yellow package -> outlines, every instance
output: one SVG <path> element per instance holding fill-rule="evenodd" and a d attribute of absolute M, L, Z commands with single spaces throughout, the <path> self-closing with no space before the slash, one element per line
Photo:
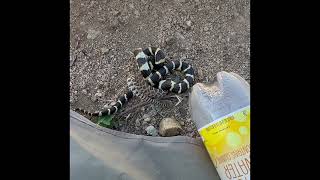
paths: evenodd
<path fill-rule="evenodd" d="M 198 130 L 201 136 L 205 146 L 221 179 L 224 180 L 250 180 L 250 105 L 237 111 L 220 118 L 206 125 Z"/>

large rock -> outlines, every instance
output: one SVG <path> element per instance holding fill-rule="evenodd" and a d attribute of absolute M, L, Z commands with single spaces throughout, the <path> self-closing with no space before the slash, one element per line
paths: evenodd
<path fill-rule="evenodd" d="M 182 130 L 181 125 L 180 127 L 179 121 L 178 123 L 175 119 L 169 118 L 165 118 L 161 120 L 159 127 L 159 132 L 161 136 L 175 136 L 179 134 Z"/>

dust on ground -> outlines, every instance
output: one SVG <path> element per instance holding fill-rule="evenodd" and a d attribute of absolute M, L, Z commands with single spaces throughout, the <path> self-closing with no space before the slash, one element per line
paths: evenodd
<path fill-rule="evenodd" d="M 195 70 L 196 82 L 211 82 L 218 71 L 235 72 L 250 82 L 250 0 L 232 0 L 226 1 L 212 0 L 153 0 L 104 0 L 92 1 L 70 0 L 70 7 L 70 101 L 72 109 L 79 107 L 92 111 L 100 110 L 105 105 L 115 100 L 126 89 L 126 79 L 131 72 L 125 72 L 126 66 L 132 59 L 131 51 L 135 48 L 153 46 L 159 47 L 173 60 L 181 59 L 192 64 Z M 184 98 L 181 104 L 166 109 L 155 105 L 149 105 L 138 109 L 128 117 L 119 117 L 117 130 L 135 134 L 146 134 L 145 128 L 151 124 L 158 130 L 160 120 L 164 117 L 173 117 L 181 123 L 183 130 L 182 135 L 195 137 L 199 136 L 193 123 L 190 118 L 188 103 L 188 98 Z M 127 104 L 125 108 L 136 104 L 140 101 L 136 98 Z"/>

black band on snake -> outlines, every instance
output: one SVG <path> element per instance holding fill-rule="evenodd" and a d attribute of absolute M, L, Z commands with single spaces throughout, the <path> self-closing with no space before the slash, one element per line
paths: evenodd
<path fill-rule="evenodd" d="M 166 91 L 170 91 L 174 93 L 178 93 L 179 94 L 184 92 L 192 86 L 194 78 L 194 71 L 192 67 L 188 64 L 184 62 L 175 60 L 176 61 L 171 61 L 165 65 L 165 56 L 162 50 L 158 48 L 153 47 L 149 47 L 144 50 L 140 49 L 135 50 L 134 53 L 137 63 L 139 70 L 144 78 L 146 79 L 148 84 L 159 89 Z M 181 82 L 175 82 L 171 80 L 162 80 L 162 78 L 172 70 L 177 70 L 185 73 L 185 79 Z M 152 71 L 156 71 L 153 74 Z"/>
<path fill-rule="evenodd" d="M 186 91 L 193 85 L 194 77 L 194 71 L 191 65 L 187 63 L 180 61 L 171 61 L 166 64 L 165 56 L 164 52 L 159 48 L 153 47 L 149 47 L 143 50 L 141 48 L 134 50 L 133 54 L 134 54 L 137 63 L 138 69 L 146 81 L 149 85 L 162 91 L 169 91 L 180 94 Z M 117 103 L 109 108 L 102 111 L 97 111 L 93 113 L 80 108 L 75 109 L 91 116 L 98 116 L 111 115 L 119 111 L 120 108 L 134 96 L 137 96 L 144 100 L 148 101 L 152 103 L 156 103 L 161 104 L 155 100 L 143 94 L 146 90 L 137 85 L 140 82 L 135 82 L 130 78 L 128 78 L 127 83 L 129 91 L 122 96 L 119 97 Z M 170 80 L 163 79 L 165 78 L 163 77 L 173 70 L 180 71 L 185 74 L 185 78 L 181 82 L 177 82 Z"/>
<path fill-rule="evenodd" d="M 133 95 L 132 91 L 129 91 L 126 93 L 118 99 L 117 103 L 111 107 L 106 109 L 107 110 L 101 111 L 97 111 L 93 113 L 85 110 L 81 108 L 77 108 L 74 110 L 79 111 L 80 111 L 91 116 L 98 116 L 111 115 L 115 113 L 127 102 L 133 97 Z"/>

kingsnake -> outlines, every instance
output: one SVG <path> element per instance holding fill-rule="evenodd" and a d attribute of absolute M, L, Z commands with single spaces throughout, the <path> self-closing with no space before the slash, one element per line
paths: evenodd
<path fill-rule="evenodd" d="M 138 69 L 144 79 L 145 80 L 137 79 L 138 77 L 132 76 L 127 79 L 128 90 L 124 95 L 119 97 L 117 102 L 113 106 L 102 111 L 97 111 L 93 113 L 80 108 L 75 109 L 91 116 L 96 116 L 111 115 L 119 111 L 120 108 L 134 96 L 137 96 L 143 100 L 154 103 L 165 105 L 153 99 L 162 96 L 166 92 L 171 91 L 171 92 L 180 94 L 186 91 L 193 85 L 194 77 L 194 71 L 191 65 L 187 63 L 180 61 L 176 60 L 166 63 L 165 55 L 163 51 L 159 48 L 153 47 L 149 47 L 143 50 L 139 48 L 133 51 Z M 185 78 L 179 82 L 163 78 L 173 70 L 180 71 L 185 74 Z"/>

